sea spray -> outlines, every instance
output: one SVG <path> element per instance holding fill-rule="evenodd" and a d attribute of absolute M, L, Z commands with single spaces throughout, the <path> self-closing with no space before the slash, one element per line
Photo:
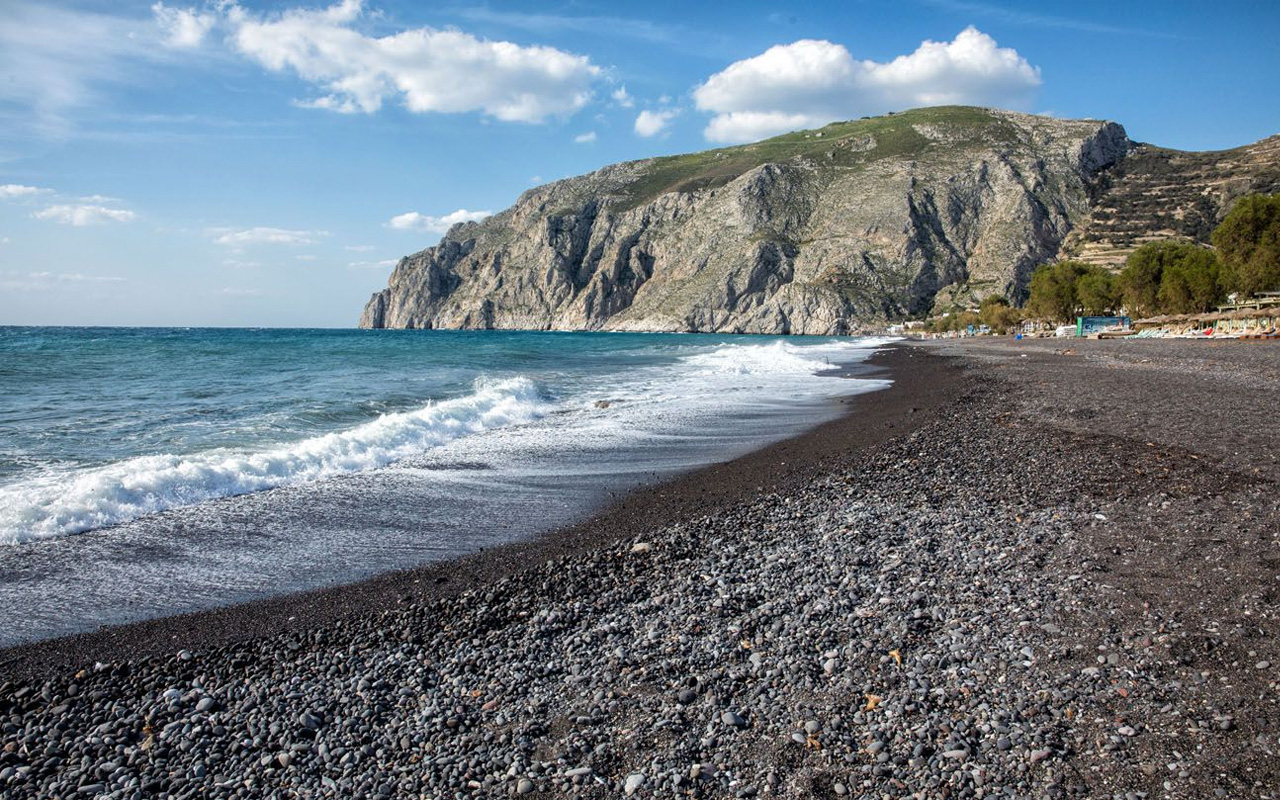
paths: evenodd
<path fill-rule="evenodd" d="M 492 382 L 478 379 L 474 394 L 430 404 L 411 412 L 384 414 L 375 420 L 344 431 L 330 433 L 259 452 L 212 452 L 182 455 L 165 454 L 139 457 L 71 474 L 47 473 L 0 488 L 0 543 L 12 544 L 89 531 L 178 507 L 348 473 L 375 469 L 463 436 L 503 426 L 525 423 L 540 417 L 548 407 L 531 380 L 520 378 Z"/>

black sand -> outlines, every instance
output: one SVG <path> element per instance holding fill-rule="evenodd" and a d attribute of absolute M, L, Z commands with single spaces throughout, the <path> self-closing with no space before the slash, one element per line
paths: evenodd
<path fill-rule="evenodd" d="M 1280 782 L 1280 424 L 1280 347 L 1270 343 L 987 341 L 897 347 L 876 362 L 898 382 L 889 391 L 853 398 L 850 415 L 800 438 L 634 495 L 581 526 L 457 563 L 392 575 L 357 585 L 8 650 L 0 684 L 0 790 L 9 796 L 470 797 L 536 793 L 558 796 L 1191 797 L 1276 798 Z"/>

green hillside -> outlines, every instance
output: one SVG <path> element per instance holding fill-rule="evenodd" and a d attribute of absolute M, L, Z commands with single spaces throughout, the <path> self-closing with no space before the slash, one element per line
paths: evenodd
<path fill-rule="evenodd" d="M 967 140 L 987 142 L 1003 139 L 1015 144 L 1019 129 L 1003 117 L 981 107 L 944 106 L 834 123 L 817 130 L 793 132 L 750 144 L 653 159 L 644 175 L 624 190 L 621 208 L 637 207 L 669 192 L 718 187 L 765 163 L 779 163 L 801 159 L 836 167 L 856 167 L 881 159 L 895 157 L 920 157 L 932 147 L 961 148 Z M 948 142 L 942 145 L 919 132 L 916 126 L 937 126 L 946 130 Z"/>

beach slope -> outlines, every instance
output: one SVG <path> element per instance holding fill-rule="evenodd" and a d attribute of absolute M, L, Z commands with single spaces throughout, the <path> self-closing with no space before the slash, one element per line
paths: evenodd
<path fill-rule="evenodd" d="M 1276 409 L 1280 349 L 1266 344 L 1004 341 L 897 347 L 879 362 L 897 382 L 892 390 L 854 398 L 846 418 L 742 460 L 631 496 L 584 526 L 450 567 L 400 574 L 362 585 L 8 651 L 0 687 L 0 790 L 7 796 L 490 796 L 531 793 L 600 797 L 684 794 L 708 796 L 1096 796 L 1270 797 L 1280 783 L 1276 591 L 1280 560 Z"/>

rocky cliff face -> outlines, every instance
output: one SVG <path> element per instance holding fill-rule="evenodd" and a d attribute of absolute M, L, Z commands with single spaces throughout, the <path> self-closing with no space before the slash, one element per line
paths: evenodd
<path fill-rule="evenodd" d="M 439 244 L 399 261 L 385 290 L 374 295 L 361 316 L 360 327 L 630 330 L 832 334 L 850 332 L 861 323 L 929 310 L 936 300 L 971 300 L 993 292 L 1022 296 L 1034 267 L 1056 256 L 1069 233 L 1091 219 L 1090 197 L 1104 171 L 1120 163 L 1131 147 L 1122 127 L 1110 122 L 1061 120 L 973 108 L 934 108 L 828 126 L 740 147 L 621 164 L 528 191 L 510 208 L 484 221 L 454 226 Z"/>

